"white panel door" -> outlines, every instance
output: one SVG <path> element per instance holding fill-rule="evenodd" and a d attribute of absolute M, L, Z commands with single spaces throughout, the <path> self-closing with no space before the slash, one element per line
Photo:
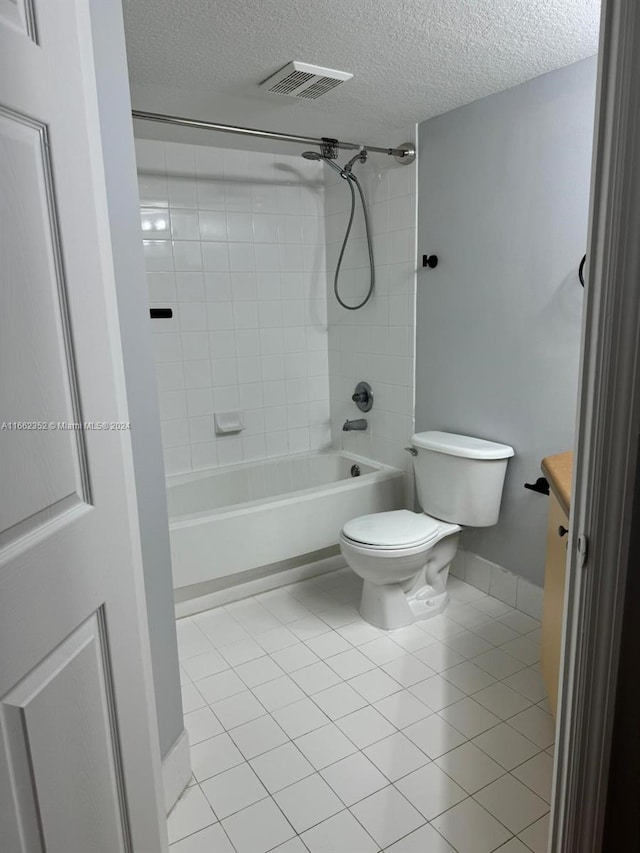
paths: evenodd
<path fill-rule="evenodd" d="M 0 849 L 5 853 L 153 853 L 167 849 L 160 791 L 160 764 L 152 691 L 137 520 L 99 134 L 88 3 L 78 0 L 0 0 Z"/>

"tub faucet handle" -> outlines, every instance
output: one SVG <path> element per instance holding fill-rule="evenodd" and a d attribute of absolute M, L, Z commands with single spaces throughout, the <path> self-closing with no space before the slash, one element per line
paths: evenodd
<path fill-rule="evenodd" d="M 418 455 L 418 451 L 413 447 L 409 446 L 404 448 L 404 450 L 410 453 L 414 457 Z"/>

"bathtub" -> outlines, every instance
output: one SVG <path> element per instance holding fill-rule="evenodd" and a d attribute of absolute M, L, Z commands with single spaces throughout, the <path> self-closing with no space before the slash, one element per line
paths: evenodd
<path fill-rule="evenodd" d="M 360 515 L 400 508 L 403 504 L 403 473 L 399 470 L 342 452 L 321 452 L 286 457 L 167 477 L 167 491 L 174 584 L 177 602 L 188 600 L 300 565 L 309 565 L 338 553 L 338 534 L 345 521 Z"/>

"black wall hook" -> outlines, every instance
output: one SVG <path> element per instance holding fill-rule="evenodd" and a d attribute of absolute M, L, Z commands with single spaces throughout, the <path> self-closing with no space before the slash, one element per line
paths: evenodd
<path fill-rule="evenodd" d="M 548 480 L 544 477 L 539 477 L 534 484 L 526 483 L 524 484 L 524 488 L 541 494 L 548 495 L 550 494 L 550 490 Z"/>
<path fill-rule="evenodd" d="M 438 265 L 438 255 L 431 255 L 423 254 L 422 259 L 422 264 L 423 268 L 427 267 L 433 269 Z"/>
<path fill-rule="evenodd" d="M 578 270 L 578 274 L 579 280 L 584 289 L 585 284 L 584 275 L 584 268 L 587 258 L 586 254 L 582 258 Z"/>

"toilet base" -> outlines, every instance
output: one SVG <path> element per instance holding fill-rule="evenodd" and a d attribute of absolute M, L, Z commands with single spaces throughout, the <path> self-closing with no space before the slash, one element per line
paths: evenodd
<path fill-rule="evenodd" d="M 427 584 L 414 589 L 408 596 L 400 585 L 377 585 L 364 580 L 361 603 L 359 610 L 360 614 L 367 622 L 385 630 L 394 630 L 435 616 L 445 610 L 449 602 L 449 596 L 446 590 L 438 592 L 431 586 Z"/>

